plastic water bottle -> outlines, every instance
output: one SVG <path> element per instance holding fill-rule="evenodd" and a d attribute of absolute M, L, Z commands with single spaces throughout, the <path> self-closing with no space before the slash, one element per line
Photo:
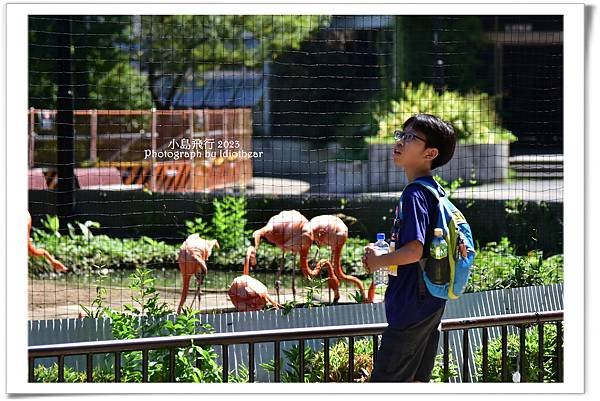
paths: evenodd
<path fill-rule="evenodd" d="M 434 233 L 434 237 L 431 242 L 430 247 L 430 256 L 426 263 L 425 271 L 429 279 L 432 283 L 441 285 L 449 282 L 450 278 L 450 272 L 448 254 L 448 245 L 443 236 L 443 228 L 435 228 Z"/>
<path fill-rule="evenodd" d="M 373 272 L 373 282 L 376 287 L 379 286 L 386 285 L 388 282 L 388 274 L 389 270 L 387 266 L 385 266 Z M 384 254 L 389 252 L 389 244 L 385 240 L 385 233 L 377 233 L 377 240 L 374 245 L 375 254 L 378 255 Z"/>

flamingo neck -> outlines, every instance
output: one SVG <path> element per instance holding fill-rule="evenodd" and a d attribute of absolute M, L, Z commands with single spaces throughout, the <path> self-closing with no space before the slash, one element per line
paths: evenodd
<path fill-rule="evenodd" d="M 245 259 L 243 269 L 243 275 L 249 275 L 249 262 L 250 256 L 248 252 L 245 257 Z"/>
<path fill-rule="evenodd" d="M 304 276 L 306 277 L 311 276 L 309 277 L 314 277 L 320 274 L 321 270 L 321 265 L 318 264 L 316 268 L 313 270 L 309 267 L 308 260 L 308 253 L 309 249 L 304 250 L 303 248 L 300 252 L 300 264 L 301 270 Z"/>

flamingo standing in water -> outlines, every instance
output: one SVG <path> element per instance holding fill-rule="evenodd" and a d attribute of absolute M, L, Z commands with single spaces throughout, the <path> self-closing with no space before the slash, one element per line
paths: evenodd
<path fill-rule="evenodd" d="M 35 257 L 44 257 L 52 266 L 56 272 L 67 272 L 68 270 L 63 264 L 52 256 L 49 252 L 44 249 L 40 248 L 36 248 L 33 243 L 30 236 L 32 223 L 30 214 L 28 211 L 28 255 Z"/>
<path fill-rule="evenodd" d="M 313 240 L 312 233 L 308 219 L 296 210 L 285 210 L 276 215 L 271 217 L 265 226 L 253 232 L 254 246 L 257 250 L 262 237 L 279 247 L 282 251 L 281 265 L 277 272 L 275 285 L 278 301 L 280 296 L 280 287 L 281 283 L 280 278 L 284 267 L 285 257 L 285 252 L 290 250 L 293 254 L 300 253 L 301 257 L 301 266 L 303 274 L 307 275 L 303 262 L 304 259 L 306 263 L 306 268 L 308 268 L 308 253 Z M 292 286 L 293 298 L 296 299 L 295 282 L 295 265 L 292 268 Z"/>
<path fill-rule="evenodd" d="M 197 234 L 191 234 L 180 247 L 178 258 L 178 262 L 183 284 L 181 296 L 177 312 L 179 315 L 186 300 L 192 275 L 196 277 L 197 290 L 196 295 L 200 304 L 201 295 L 202 293 L 200 289 L 207 271 L 206 261 L 210 256 L 214 246 L 221 248 L 217 240 L 207 240 L 203 239 Z"/>
<path fill-rule="evenodd" d="M 253 235 L 255 243 L 255 248 L 258 248 L 261 238 L 265 238 L 282 249 L 282 262 L 278 271 L 275 286 L 279 302 L 280 277 L 284 266 L 285 251 L 291 251 L 293 254 L 300 253 L 300 265 L 301 271 L 304 277 L 314 277 L 320 275 L 323 267 L 328 267 L 328 286 L 333 290 L 336 295 L 335 302 L 339 297 L 339 281 L 335 275 L 335 271 L 331 268 L 331 264 L 326 264 L 322 262 L 318 263 L 315 269 L 310 268 L 308 262 L 308 256 L 311 244 L 313 243 L 313 230 L 310 222 L 302 214 L 295 210 L 286 210 L 270 218 L 266 226 L 258 230 L 254 231 Z M 292 273 L 292 289 L 294 300 L 296 295 L 295 288 L 295 266 L 293 266 Z"/>
<path fill-rule="evenodd" d="M 269 297 L 266 286 L 258 280 L 250 277 L 250 266 L 256 266 L 256 249 L 251 245 L 246 252 L 242 275 L 235 278 L 232 283 L 228 291 L 228 295 L 231 301 L 237 310 L 241 312 L 248 311 L 255 311 L 262 310 L 269 301 L 277 310 L 281 305 Z"/>
<path fill-rule="evenodd" d="M 345 223 L 339 217 L 332 215 L 321 215 L 313 218 L 310 222 L 314 240 L 318 246 L 326 245 L 330 247 L 332 256 L 333 267 L 335 272 L 335 276 L 340 280 L 352 283 L 357 286 L 361 293 L 363 302 L 368 302 L 365 292 L 364 286 L 361 280 L 354 276 L 345 274 L 342 269 L 341 260 L 342 250 L 348 237 L 348 229 Z"/>

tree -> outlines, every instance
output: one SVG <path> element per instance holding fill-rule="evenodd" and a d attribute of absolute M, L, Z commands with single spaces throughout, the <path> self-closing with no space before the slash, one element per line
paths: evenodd
<path fill-rule="evenodd" d="M 201 84 L 204 72 L 215 70 L 228 70 L 245 67 L 254 67 L 262 64 L 264 60 L 272 57 L 276 58 L 283 49 L 298 49 L 301 42 L 308 37 L 310 33 L 327 23 L 329 18 L 325 16 L 291 15 L 276 16 L 262 15 L 188 15 L 166 16 L 152 15 L 154 16 L 142 16 L 128 28 L 128 34 L 133 37 L 137 51 L 136 58 L 141 68 L 148 76 L 148 81 L 154 104 L 160 108 L 168 108 L 172 106 L 175 95 L 187 79 Z"/>
<path fill-rule="evenodd" d="M 106 78 L 112 74 L 125 71 L 129 62 L 129 53 L 122 48 L 128 40 L 126 28 L 130 23 L 130 16 L 59 16 L 55 15 L 47 16 L 29 16 L 28 23 L 29 41 L 28 45 L 29 55 L 29 106 L 39 108 L 56 108 L 56 97 L 57 93 L 56 76 L 58 71 L 59 35 L 59 24 L 72 23 L 71 46 L 72 68 L 72 82 L 76 109 L 98 108 L 111 99 L 114 93 L 121 93 L 132 85 L 131 80 L 117 80 Z M 124 98 L 119 104 L 112 101 L 113 107 L 130 108 Z M 99 89 L 97 86 L 108 79 L 111 83 L 111 88 Z M 118 88 L 112 85 L 119 84 Z"/>

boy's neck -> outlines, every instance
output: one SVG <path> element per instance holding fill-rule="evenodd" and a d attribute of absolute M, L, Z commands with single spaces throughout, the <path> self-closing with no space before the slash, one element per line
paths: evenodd
<path fill-rule="evenodd" d="M 417 178 L 424 176 L 430 176 L 431 174 L 431 169 L 427 167 L 422 168 L 408 170 L 405 170 L 405 174 L 409 182 L 412 182 Z"/>

